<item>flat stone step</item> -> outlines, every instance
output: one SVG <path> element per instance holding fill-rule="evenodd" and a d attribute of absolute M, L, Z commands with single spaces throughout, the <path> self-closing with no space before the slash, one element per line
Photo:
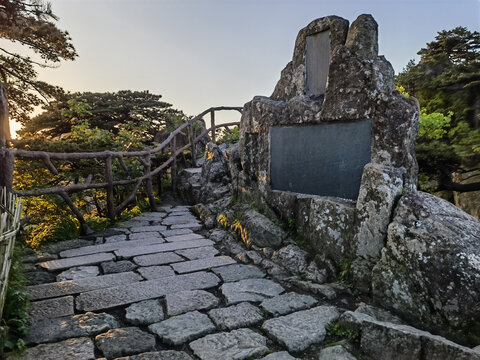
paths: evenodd
<path fill-rule="evenodd" d="M 80 338 L 74 338 L 55 343 L 38 345 L 28 349 L 23 353 L 21 359 L 24 360 L 55 360 L 64 359 L 87 360 L 95 359 L 95 351 L 93 341 L 85 336 Z M 17 357 L 12 358 L 8 357 L 8 359 L 13 359 Z"/>
<path fill-rule="evenodd" d="M 160 225 L 155 225 L 153 226 L 146 226 L 132 227 L 128 229 L 133 233 L 142 232 L 152 232 L 166 230 L 166 226 Z"/>
<path fill-rule="evenodd" d="M 256 266 L 251 265 L 235 264 L 236 265 L 231 265 L 223 267 L 216 268 L 211 270 L 222 278 L 224 282 L 234 282 L 240 280 L 252 278 L 260 278 L 265 277 L 266 274 Z"/>
<path fill-rule="evenodd" d="M 187 223 L 185 224 L 180 224 L 172 225 L 171 228 L 172 230 L 177 229 L 184 229 L 188 228 L 194 231 L 197 231 L 202 229 L 203 225 L 199 223 Z"/>
<path fill-rule="evenodd" d="M 325 327 L 340 315 L 337 309 L 332 306 L 320 306 L 307 310 L 301 311 L 265 321 L 261 328 L 271 337 L 281 344 L 287 347 L 290 352 L 299 352 L 305 350 L 311 345 L 321 343 L 324 339 L 326 335 L 326 331 Z"/>
<path fill-rule="evenodd" d="M 221 300 L 214 295 L 206 291 L 202 290 L 193 290 L 191 291 L 183 291 L 176 293 L 171 294 L 167 294 L 165 298 L 166 309 L 169 316 L 176 315 L 192 311 L 199 310 L 207 310 L 219 306 Z"/>
<path fill-rule="evenodd" d="M 176 253 L 182 256 L 187 258 L 189 260 L 194 260 L 208 258 L 213 257 L 218 254 L 219 254 L 219 251 L 212 246 L 207 246 L 209 247 L 202 247 L 190 249 L 178 250 L 177 249 Z"/>
<path fill-rule="evenodd" d="M 36 321 L 44 319 L 61 317 L 75 314 L 74 313 L 74 301 L 73 296 L 67 296 L 63 297 L 33 302 L 30 303 L 29 314 L 29 318 L 30 322 Z"/>
<path fill-rule="evenodd" d="M 188 234 L 178 235 L 174 236 L 170 236 L 165 238 L 166 241 L 169 242 L 185 241 L 199 239 L 203 239 L 205 238 L 201 235 L 194 233 L 190 233 Z"/>
<path fill-rule="evenodd" d="M 209 335 L 194 341 L 189 344 L 195 355 L 202 360 L 214 360 L 237 359 L 256 358 L 268 352 L 267 339 L 263 336 L 250 329 L 240 329 L 229 332 L 225 332 Z"/>
<path fill-rule="evenodd" d="M 137 265 L 142 266 L 148 266 L 161 265 L 184 261 L 184 259 L 180 256 L 175 253 L 171 252 L 165 252 L 159 253 L 138 256 L 133 258 L 133 260 Z"/>
<path fill-rule="evenodd" d="M 143 280 L 141 276 L 133 272 L 125 272 L 123 273 L 119 273 L 75 280 L 64 281 L 60 282 L 29 286 L 26 289 L 29 296 L 30 300 L 36 300 L 76 294 L 83 292 L 109 287 L 134 283 Z"/>
<path fill-rule="evenodd" d="M 151 266 L 147 267 L 141 267 L 136 270 L 147 280 L 151 280 L 163 278 L 171 276 L 172 276 L 176 275 L 170 266 Z"/>
<path fill-rule="evenodd" d="M 110 329 L 119 327 L 119 323 L 112 315 L 103 313 L 99 314 L 89 313 L 52 319 L 47 319 L 36 322 L 31 325 L 29 335 L 25 340 L 27 344 L 38 343 L 53 342 L 75 337 L 89 336 L 98 334 L 106 331 Z"/>
<path fill-rule="evenodd" d="M 190 229 L 186 228 L 184 229 L 165 230 L 164 230 L 160 232 L 162 236 L 166 237 L 164 238 L 178 235 L 190 234 L 194 232 Z"/>
<path fill-rule="evenodd" d="M 263 300 L 277 296 L 284 292 L 284 288 L 280 284 L 268 279 L 246 279 L 235 282 L 225 283 L 221 286 L 221 290 L 227 301 L 228 305 L 234 304 L 246 301 L 250 302 L 263 301 Z"/>
<path fill-rule="evenodd" d="M 165 241 L 157 232 L 156 236 L 151 236 L 139 240 L 135 240 L 116 242 L 90 246 L 74 249 L 63 251 L 59 254 L 63 258 L 70 257 L 74 257 L 92 254 L 112 251 L 128 247 L 135 247 L 147 245 L 164 243 Z"/>
<path fill-rule="evenodd" d="M 99 264 L 99 263 L 113 260 L 116 257 L 112 254 L 108 253 L 99 253 L 95 254 L 70 258 L 66 258 L 54 260 L 49 261 L 38 264 L 49 271 L 55 271 L 64 270 L 75 266 L 92 265 Z"/>
<path fill-rule="evenodd" d="M 233 264 L 237 262 L 235 260 L 227 256 L 218 256 L 216 257 L 206 258 L 202 259 L 194 260 L 183 262 L 175 263 L 171 265 L 176 272 L 182 274 L 180 273 L 196 272 L 194 271 L 204 270 L 215 267 L 223 266 Z"/>
<path fill-rule="evenodd" d="M 87 311 L 105 309 L 164 296 L 168 294 L 186 290 L 208 289 L 217 286 L 221 280 L 212 273 L 203 272 L 191 273 L 193 274 L 178 275 L 155 280 L 145 281 L 131 284 L 127 287 L 123 286 L 114 287 L 86 292 L 79 295 L 76 299 L 76 309 L 82 311 Z"/>
<path fill-rule="evenodd" d="M 193 311 L 182 315 L 175 316 L 155 324 L 149 325 L 149 330 L 159 336 L 163 342 L 176 346 L 180 345 L 184 343 L 198 338 L 215 331 L 216 329 L 214 325 L 207 315 L 197 311 Z"/>
<path fill-rule="evenodd" d="M 204 246 L 210 246 L 214 244 L 213 242 L 207 239 L 200 239 L 196 240 L 184 241 L 172 243 L 168 243 L 146 246 L 142 246 L 134 248 L 124 248 L 114 251 L 115 254 L 120 257 L 127 258 L 136 256 L 141 255 L 157 253 L 164 252 L 168 252 L 183 249 L 192 248 Z"/>
<path fill-rule="evenodd" d="M 197 221 L 197 218 L 192 215 L 187 215 L 189 216 L 170 216 L 162 220 L 162 224 L 165 225 L 174 225 L 181 224 L 192 223 Z"/>

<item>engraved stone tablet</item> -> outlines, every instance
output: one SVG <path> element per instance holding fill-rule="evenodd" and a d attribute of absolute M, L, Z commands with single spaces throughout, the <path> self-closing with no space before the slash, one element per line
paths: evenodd
<path fill-rule="evenodd" d="M 371 120 L 346 123 L 332 123 L 319 125 L 282 127 L 272 127 L 270 131 L 270 164 L 271 186 L 272 190 L 280 190 L 308 194 L 337 197 L 356 200 L 359 192 L 363 168 L 370 161 L 371 127 Z"/>
<path fill-rule="evenodd" d="M 306 37 L 306 53 L 305 57 L 306 73 L 306 82 L 305 86 L 307 95 L 321 95 L 325 94 L 328 73 L 330 61 L 330 31 L 324 31 L 319 33 Z"/>

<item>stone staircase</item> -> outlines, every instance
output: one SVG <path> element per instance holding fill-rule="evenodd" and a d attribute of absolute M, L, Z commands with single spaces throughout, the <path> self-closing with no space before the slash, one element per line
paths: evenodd
<path fill-rule="evenodd" d="M 31 331 L 26 341 L 28 348 L 21 359 L 88 359 L 175 360 L 198 359 L 206 360 L 247 359 L 281 360 L 296 359 L 368 359 L 383 354 L 397 354 L 403 359 L 431 358 L 460 359 L 480 358 L 474 351 L 419 330 L 374 318 L 377 314 L 365 311 L 370 314 L 346 312 L 324 296 L 295 292 L 258 266 L 238 263 L 240 257 L 225 256 L 221 238 L 201 229 L 202 225 L 186 206 L 162 206 L 159 212 L 145 213 L 119 227 L 95 234 L 87 239 L 76 239 L 48 245 L 42 253 L 24 257 L 27 275 L 31 285 L 27 288 L 31 303 Z M 361 336 L 353 347 L 345 341 L 335 346 L 325 347 L 326 325 L 338 320 Z M 404 344 L 411 344 L 413 351 L 409 357 L 410 349 Z M 362 354 L 360 348 L 368 349 Z M 378 335 L 372 338 L 372 331 Z"/>

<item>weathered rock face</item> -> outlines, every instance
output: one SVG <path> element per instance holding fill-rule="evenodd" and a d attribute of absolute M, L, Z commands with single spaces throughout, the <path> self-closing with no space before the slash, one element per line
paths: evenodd
<path fill-rule="evenodd" d="M 343 258 L 355 259 L 352 273 L 360 288 L 365 291 L 369 291 L 372 268 L 378 259 L 386 240 L 387 229 L 395 205 L 404 190 L 413 190 L 416 186 L 418 169 L 415 157 L 415 141 L 418 130 L 419 110 L 417 100 L 405 97 L 395 91 L 393 67 L 384 57 L 378 55 L 378 26 L 371 15 L 360 15 L 348 29 L 348 21 L 335 16 L 317 19 L 300 31 L 297 37 L 293 58 L 282 72 L 281 77 L 271 97 L 256 97 L 244 106 L 241 122 L 238 155 L 230 160 L 233 177 L 234 194 L 246 202 L 254 201 L 261 210 L 272 209 L 285 220 L 296 219 L 298 233 L 309 241 L 309 245 L 327 259 L 334 260 L 338 269 Z M 272 189 L 271 166 L 271 129 L 275 127 L 316 126 L 371 121 L 371 142 L 370 161 L 364 167 L 358 198 L 350 200 L 285 192 Z M 324 93 L 312 93 L 308 85 L 313 76 L 323 80 L 322 71 L 327 73 Z M 330 52 L 328 65 L 321 64 L 321 59 L 309 69 L 309 60 L 317 49 L 320 53 Z M 312 37 L 318 36 L 328 39 L 316 48 L 311 46 Z M 328 172 L 324 177 L 336 176 Z"/>
<path fill-rule="evenodd" d="M 373 294 L 378 302 L 422 327 L 444 334 L 461 342 L 478 344 L 480 340 L 480 309 L 478 301 L 480 297 L 480 223 L 474 218 L 444 200 L 422 192 L 411 192 L 401 199 L 395 212 L 395 216 L 388 229 L 388 240 L 386 246 L 382 251 L 382 257 L 373 270 Z"/>
<path fill-rule="evenodd" d="M 192 205 L 200 203 L 212 203 L 218 200 L 229 196 L 231 191 L 231 179 L 229 166 L 229 162 L 226 156 L 227 146 L 224 144 L 218 146 L 211 142 L 207 144 L 205 151 L 205 160 L 202 165 L 201 169 L 197 168 L 184 169 L 180 174 L 179 183 L 177 191 L 178 195 L 187 203 Z"/>

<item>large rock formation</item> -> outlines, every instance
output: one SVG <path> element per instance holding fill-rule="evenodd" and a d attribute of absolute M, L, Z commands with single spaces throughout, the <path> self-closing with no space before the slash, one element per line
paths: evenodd
<path fill-rule="evenodd" d="M 286 66 L 271 98 L 257 97 L 245 105 L 240 128 L 239 157 L 240 164 L 232 164 L 242 169 L 234 174 L 234 189 L 240 198 L 264 208 L 273 208 L 277 214 L 286 219 L 296 219 L 298 234 L 310 240 L 310 245 L 318 252 L 327 256 L 340 267 L 343 258 L 354 259 L 352 273 L 360 289 L 369 291 L 371 270 L 378 259 L 386 240 L 387 227 L 395 204 L 404 190 L 415 189 L 418 170 L 414 150 L 415 140 L 418 129 L 419 110 L 417 102 L 411 98 L 407 99 L 394 90 L 394 71 L 389 62 L 379 55 L 377 41 L 378 35 L 376 21 L 369 15 L 361 15 L 348 29 L 348 21 L 335 16 L 317 19 L 298 33 L 292 61 Z M 371 121 L 370 144 L 370 156 L 357 189 L 358 198 L 344 199 L 274 190 L 272 186 L 271 165 L 271 129 L 280 127 L 284 128 L 308 125 L 321 126 L 333 124 L 352 124 Z M 329 64 L 322 69 L 328 73 L 324 92 L 311 93 L 307 86 L 309 74 L 321 81 L 322 76 L 307 68 L 308 51 L 329 52 Z M 330 43 L 321 48 L 308 47 L 309 37 L 327 33 Z M 324 174 L 320 176 L 335 176 L 335 174 Z"/>
<path fill-rule="evenodd" d="M 388 229 L 388 240 L 380 261 L 376 265 L 373 272 L 373 295 L 379 303 L 393 310 L 421 328 L 426 325 L 440 334 L 452 334 L 459 341 L 465 343 L 480 343 L 480 222 L 443 199 L 421 192 L 411 192 L 401 199 L 395 211 L 395 215 Z"/>

